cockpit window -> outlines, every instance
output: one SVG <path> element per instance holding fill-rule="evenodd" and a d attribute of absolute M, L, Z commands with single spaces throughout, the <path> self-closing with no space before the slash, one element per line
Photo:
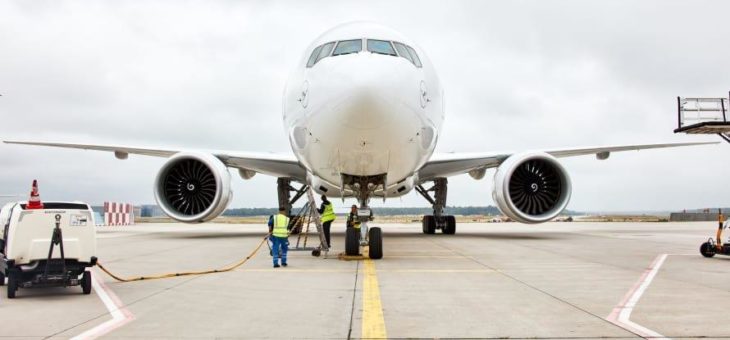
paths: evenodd
<path fill-rule="evenodd" d="M 420 60 L 416 52 L 412 47 L 408 46 L 406 46 L 411 56 L 416 67 L 422 67 L 421 61 Z"/>
<path fill-rule="evenodd" d="M 338 43 L 332 55 L 335 56 L 347 54 L 356 53 L 362 51 L 362 39 L 357 39 L 355 40 L 346 40 L 338 42 Z"/>
<path fill-rule="evenodd" d="M 367 50 L 374 53 L 389 55 L 396 56 L 395 50 L 389 41 L 379 40 L 367 39 Z"/>
<path fill-rule="evenodd" d="M 404 58 L 408 60 L 412 63 L 415 64 L 407 48 L 404 44 L 398 42 L 394 42 L 395 47 L 398 52 L 399 55 Z"/>
<path fill-rule="evenodd" d="M 315 48 L 308 60 L 307 67 L 310 68 L 322 59 L 329 56 L 336 42 L 331 42 L 319 46 Z"/>
<path fill-rule="evenodd" d="M 326 44 L 322 45 L 322 49 L 320 51 L 319 55 L 316 60 L 315 64 L 320 60 L 330 55 L 335 43 L 331 42 Z"/>
<path fill-rule="evenodd" d="M 322 45 L 316 47 L 312 53 L 308 61 L 307 66 L 307 67 L 311 67 L 315 64 L 317 60 L 317 56 L 319 55 L 321 48 L 322 50 Z"/>

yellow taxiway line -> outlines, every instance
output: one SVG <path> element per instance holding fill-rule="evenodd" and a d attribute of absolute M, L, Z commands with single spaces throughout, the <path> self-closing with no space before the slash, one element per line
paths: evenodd
<path fill-rule="evenodd" d="M 362 327 L 361 338 L 387 338 L 382 306 L 377 275 L 374 262 L 367 258 L 364 262 L 363 304 Z"/>

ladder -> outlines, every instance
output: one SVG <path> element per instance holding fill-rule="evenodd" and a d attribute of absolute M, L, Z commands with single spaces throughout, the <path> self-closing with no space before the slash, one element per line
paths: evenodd
<path fill-rule="evenodd" d="M 300 225 L 302 226 L 302 229 L 298 236 L 296 246 L 290 250 L 313 250 L 312 254 L 318 257 L 321 252 L 328 253 L 329 249 L 327 246 L 323 228 L 321 221 L 319 212 L 317 210 L 313 192 L 311 188 L 306 189 L 308 201 L 300 211 L 298 215 L 292 220 L 296 220 L 296 225 L 292 226 L 292 230 Z M 310 228 L 313 221 L 319 237 L 320 245 L 314 248 L 307 248 L 307 242 Z M 306 228 L 304 225 L 306 222 Z"/>
<path fill-rule="evenodd" d="M 313 194 L 313 190 L 310 186 L 307 191 L 308 203 L 310 211 L 309 218 L 310 216 L 310 222 L 313 218 L 319 237 L 320 241 L 320 245 L 319 249 L 326 254 L 329 250 L 324 233 L 323 227 L 321 221 L 320 215 L 316 208 L 316 202 Z"/>

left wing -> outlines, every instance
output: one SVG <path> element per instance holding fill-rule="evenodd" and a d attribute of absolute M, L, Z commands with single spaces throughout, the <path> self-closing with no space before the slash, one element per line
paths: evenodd
<path fill-rule="evenodd" d="M 247 152 L 201 150 L 177 148 L 156 148 L 109 145 L 76 144 L 68 143 L 46 142 L 18 141 L 3 141 L 7 144 L 13 144 L 54 147 L 89 150 L 113 152 L 117 158 L 124 159 L 131 154 L 168 158 L 179 152 L 187 151 L 207 153 L 211 154 L 222 161 L 226 166 L 243 170 L 247 170 L 278 177 L 286 177 L 302 182 L 306 181 L 306 171 L 292 154 L 257 153 Z"/>
<path fill-rule="evenodd" d="M 420 181 L 432 179 L 438 177 L 448 177 L 467 173 L 471 171 L 492 168 L 499 166 L 503 161 L 517 152 L 498 152 L 494 153 L 446 153 L 434 154 L 430 160 L 418 171 Z M 637 151 L 647 149 L 667 148 L 676 147 L 704 145 L 713 144 L 719 144 L 719 142 L 695 142 L 693 143 L 675 143 L 632 145 L 600 147 L 593 147 L 547 150 L 545 152 L 557 158 L 578 156 L 595 154 L 600 159 L 607 159 L 611 152 L 630 151 Z"/>

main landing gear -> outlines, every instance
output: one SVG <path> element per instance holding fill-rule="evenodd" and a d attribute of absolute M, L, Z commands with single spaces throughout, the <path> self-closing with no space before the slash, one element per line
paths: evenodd
<path fill-rule="evenodd" d="M 447 193 L 447 178 L 437 178 L 433 180 L 434 185 L 430 188 L 426 189 L 421 185 L 416 186 L 416 191 L 432 204 L 433 210 L 433 215 L 424 215 L 422 222 L 422 230 L 424 234 L 434 234 L 439 228 L 443 234 L 452 235 L 456 233 L 456 226 L 455 217 L 452 215 L 444 215 L 443 211 L 446 205 Z M 431 197 L 431 192 L 433 192 L 433 197 Z"/>

